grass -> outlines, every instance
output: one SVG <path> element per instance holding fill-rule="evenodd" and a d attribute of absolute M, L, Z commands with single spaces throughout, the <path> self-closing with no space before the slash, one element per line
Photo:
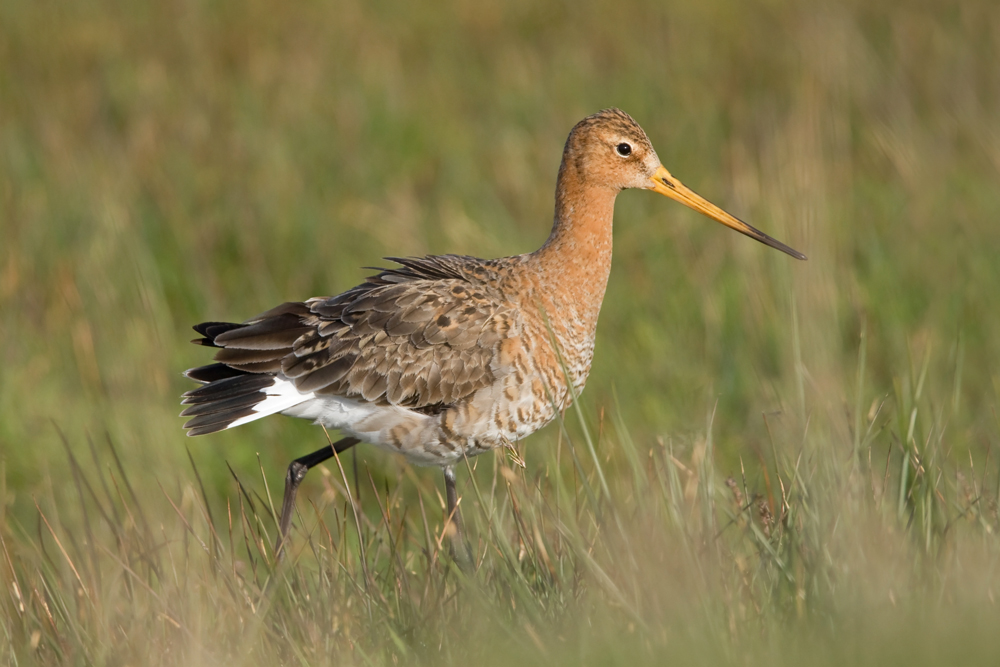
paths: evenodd
<path fill-rule="evenodd" d="M 103 0 L 68 5 L 45 0 L 0 4 L 0 661 L 12 664 L 288 664 L 507 663 L 958 664 L 996 662 L 999 471 L 997 393 L 1000 188 L 998 9 L 988 2 L 756 2 L 420 3 L 125 3 Z M 196 441 L 184 439 L 177 416 L 183 369 L 203 362 L 187 326 L 207 318 L 241 320 L 282 300 L 340 291 L 356 283 L 382 255 L 454 252 L 491 256 L 529 251 L 545 239 L 562 140 L 579 117 L 611 104 L 627 109 L 645 127 L 666 166 L 697 191 L 810 256 L 800 264 L 645 193 L 624 193 L 616 214 L 616 256 L 588 389 L 564 420 L 518 445 L 523 469 L 506 452 L 474 460 L 458 480 L 478 568 L 463 576 L 446 554 L 439 475 L 362 448 L 310 474 L 302 488 L 291 559 L 275 569 L 271 509 L 289 460 L 321 445 L 323 432 L 297 420 L 273 419 Z"/>
<path fill-rule="evenodd" d="M 462 502 L 473 537 L 476 571 L 467 577 L 452 564 L 440 519 L 443 504 L 434 482 L 404 467 L 381 484 L 366 467 L 354 472 L 347 460 L 313 474 L 323 491 L 301 506 L 293 549 L 282 565 L 273 564 L 273 506 L 263 468 L 255 479 L 232 474 L 232 492 L 222 507 L 208 501 L 196 468 L 176 488 L 160 488 L 152 504 L 171 506 L 157 518 L 121 465 L 113 443 L 92 444 L 94 458 L 113 461 L 100 472 L 78 461 L 68 440 L 69 480 L 83 519 L 70 527 L 58 506 L 38 507 L 34 526 L 13 525 L 4 534 L 5 577 L 11 594 L 4 601 L 5 631 L 13 664 L 396 664 L 399 660 L 422 662 L 626 663 L 662 659 L 735 664 L 758 661 L 881 664 L 886 661 L 986 663 L 997 657 L 991 629 L 999 618 L 994 600 L 997 554 L 996 472 L 936 463 L 946 458 L 938 440 L 906 446 L 901 455 L 871 461 L 872 449 L 863 438 L 858 457 L 832 458 L 823 453 L 825 439 L 777 428 L 773 458 L 759 468 L 764 479 L 722 478 L 715 461 L 712 414 L 703 432 L 688 451 L 668 441 L 640 447 L 626 435 L 605 435 L 598 444 L 621 457 L 616 474 L 580 440 L 562 440 L 521 467 L 505 452 L 471 462 Z M 866 430 L 880 427 L 877 419 L 863 422 Z"/>

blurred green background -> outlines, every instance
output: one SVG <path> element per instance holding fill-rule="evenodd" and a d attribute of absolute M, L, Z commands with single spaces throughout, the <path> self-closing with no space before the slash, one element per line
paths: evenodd
<path fill-rule="evenodd" d="M 192 322 L 245 319 L 283 301 L 339 292 L 359 282 L 384 256 L 453 252 L 487 257 L 531 251 L 549 234 L 555 176 L 566 134 L 578 119 L 601 108 L 619 105 L 644 125 L 667 168 L 703 195 L 810 256 L 806 264 L 794 261 L 649 193 L 625 192 L 616 207 L 615 262 L 598 334 L 598 350 L 584 402 L 594 415 L 618 409 L 635 438 L 692 433 L 717 401 L 716 434 L 725 460 L 767 436 L 761 413 L 807 409 L 837 415 L 852 402 L 860 334 L 868 335 L 865 407 L 927 357 L 931 390 L 957 408 L 952 425 L 976 433 L 968 447 L 994 438 L 1000 290 L 1000 8 L 993 2 L 527 2 L 163 2 L 41 1 L 0 5 L 0 337 L 0 448 L 14 507 L 30 508 L 27 496 L 46 475 L 65 471 L 55 425 L 80 438 L 112 436 L 130 465 L 166 475 L 186 463 L 185 446 L 224 483 L 223 459 L 247 465 L 258 451 L 278 476 L 289 459 L 315 447 L 322 436 L 306 424 L 278 418 L 206 439 L 185 440 L 177 415 L 185 368 L 208 362 L 205 352 L 188 344 Z"/>
<path fill-rule="evenodd" d="M 189 345 L 191 323 L 245 319 L 284 301 L 337 293 L 358 283 L 386 255 L 458 253 L 488 257 L 534 251 L 549 234 L 556 174 L 566 134 L 577 120 L 604 107 L 621 106 L 645 128 L 665 165 L 692 189 L 810 257 L 799 263 L 650 193 L 625 192 L 617 202 L 614 262 L 583 412 L 627 514 L 646 506 L 627 492 L 646 452 L 666 442 L 685 481 L 680 534 L 713 534 L 713 516 L 696 530 L 696 511 L 728 493 L 704 466 L 739 477 L 745 463 L 751 491 L 766 491 L 773 512 L 781 480 L 805 500 L 794 571 L 784 569 L 785 535 L 745 522 L 747 540 L 716 570 L 747 586 L 736 602 L 709 587 L 705 608 L 720 610 L 700 645 L 740 663 L 740 649 L 717 643 L 718 636 L 765 637 L 756 658 L 815 656 L 808 637 L 780 619 L 808 610 L 836 665 L 867 655 L 884 624 L 894 639 L 885 652 L 996 651 L 977 609 L 995 610 L 997 507 L 996 452 L 1000 307 L 1000 4 L 990 0 L 762 0 L 511 2 L 172 0 L 162 2 L 6 0 L 0 6 L 0 527 L 21 581 L 49 582 L 61 566 L 62 587 L 47 600 L 74 600 L 77 580 L 46 550 L 37 502 L 70 537 L 83 529 L 65 443 L 93 470 L 112 470 L 105 443 L 114 443 L 128 478 L 175 547 L 183 532 L 165 498 L 184 496 L 182 511 L 195 516 L 188 448 L 204 481 L 210 508 L 236 496 L 226 462 L 242 477 L 255 477 L 258 453 L 273 492 L 290 460 L 323 444 L 323 432 L 299 420 L 275 418 L 196 440 L 185 439 L 178 416 L 184 369 L 209 362 L 205 350 Z M 669 604 L 695 578 L 654 558 L 616 571 L 612 540 L 607 572 L 652 580 L 653 627 L 686 617 Z M 408 470 L 396 459 L 359 447 L 356 457 L 379 480 L 401 480 L 410 508 L 419 482 L 429 503 L 440 473 Z M 552 426 L 525 443 L 528 473 L 549 470 L 560 429 Z M 592 617 L 618 619 L 592 641 L 621 663 L 632 654 L 614 649 L 622 628 L 615 601 Z M 662 521 L 644 532 L 656 557 L 673 558 Z M 570 627 L 578 610 L 569 592 L 551 616 Z M 46 606 L 16 641 L 35 650 Z M 964 611 L 922 614 L 918 593 Z M 321 493 L 318 473 L 305 482 L 299 507 Z M 758 603 L 780 627 L 767 636 L 757 624 Z M 106 613 L 136 618 L 121 592 Z M 557 553 L 558 564 L 587 562 L 583 550 Z M 242 607 L 219 613 L 240 635 Z M 115 572 L 117 561 L 91 557 L 93 569 Z M 116 619 L 103 640 L 81 646 L 115 646 Z M 212 606 L 193 604 L 192 617 L 213 617 Z M 590 639 L 590 619 L 568 634 Z M 979 522 L 965 533 L 952 529 L 961 518 Z M 487 561 L 486 580 L 507 567 Z M 668 636 L 647 633 L 643 650 Z M 74 628 L 89 628 L 84 604 Z M 533 511 L 545 517 L 545 490 Z M 366 646 L 394 645 L 380 634 Z M 912 592 L 905 614 L 893 611 Z M 381 509 L 363 497 L 372 518 Z"/>

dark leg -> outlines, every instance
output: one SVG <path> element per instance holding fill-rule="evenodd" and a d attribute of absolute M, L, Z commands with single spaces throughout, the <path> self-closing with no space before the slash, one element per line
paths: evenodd
<path fill-rule="evenodd" d="M 348 437 L 335 442 L 307 455 L 294 460 L 287 469 L 283 502 L 279 522 L 279 532 L 275 547 L 276 561 L 280 560 L 285 542 L 289 531 L 298 488 L 309 469 L 333 457 L 335 452 L 339 454 L 360 442 L 357 438 Z"/>
<path fill-rule="evenodd" d="M 447 504 L 447 515 L 444 519 L 455 527 L 451 535 L 451 552 L 452 556 L 463 571 L 468 572 L 472 570 L 472 556 L 464 538 L 463 524 L 458 506 L 455 471 L 453 466 L 446 466 L 444 470 Z"/>

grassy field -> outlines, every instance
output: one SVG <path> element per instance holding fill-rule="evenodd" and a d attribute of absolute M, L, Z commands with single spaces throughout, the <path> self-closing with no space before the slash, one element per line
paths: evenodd
<path fill-rule="evenodd" d="M 1000 621 L 1000 418 L 1000 6 L 986 0 L 952 2 L 759 0 L 535 2 L 160 2 L 15 0 L 0 3 L 0 661 L 12 665 L 637 664 L 997 665 Z M 207 319 L 242 320 L 284 300 L 342 292 L 388 256 L 449 252 L 495 257 L 534 250 L 549 233 L 556 170 L 567 131 L 583 116 L 610 105 L 626 109 L 645 127 L 664 164 L 688 186 L 810 256 L 801 264 L 649 193 L 625 192 L 616 206 L 615 259 L 588 390 L 563 420 L 518 445 L 525 467 L 504 453 L 475 460 L 458 478 L 478 568 L 464 576 L 447 555 L 440 474 L 362 448 L 310 474 L 301 493 L 291 558 L 274 568 L 272 510 L 289 460 L 323 445 L 324 432 L 296 419 L 274 418 L 210 437 L 186 440 L 177 417 L 184 369 L 207 361 L 188 326 Z"/>

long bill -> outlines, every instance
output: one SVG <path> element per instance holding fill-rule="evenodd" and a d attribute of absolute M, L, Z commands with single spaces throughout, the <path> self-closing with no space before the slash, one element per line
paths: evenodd
<path fill-rule="evenodd" d="M 779 250 L 799 260 L 807 260 L 806 256 L 724 211 L 688 188 L 675 178 L 661 165 L 651 179 L 653 184 L 651 190 L 671 198 L 729 227 L 766 245 Z"/>

